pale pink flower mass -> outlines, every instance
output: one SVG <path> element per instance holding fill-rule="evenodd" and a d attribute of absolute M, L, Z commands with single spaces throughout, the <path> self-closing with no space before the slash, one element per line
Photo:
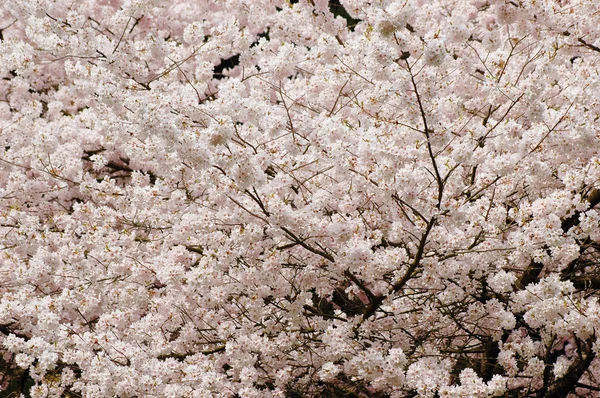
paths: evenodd
<path fill-rule="evenodd" d="M 210 0 L 10 0 L 0 4 L 0 397 L 113 397 L 600 397 L 600 213 L 600 14 L 595 0 Z"/>

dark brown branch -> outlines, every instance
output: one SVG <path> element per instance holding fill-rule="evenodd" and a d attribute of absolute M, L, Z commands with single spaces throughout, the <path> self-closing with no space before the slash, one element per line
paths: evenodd
<path fill-rule="evenodd" d="M 545 398 L 562 398 L 567 396 L 577 384 L 582 375 L 586 372 L 592 362 L 595 358 L 595 352 L 591 349 L 592 342 L 586 343 L 583 352 L 587 356 L 582 359 L 576 359 L 574 363 L 569 368 L 566 375 L 551 385 L 544 397 Z"/>
<path fill-rule="evenodd" d="M 348 270 L 344 271 L 344 273 L 345 277 L 347 277 L 365 293 L 369 299 L 369 303 L 375 300 L 375 296 L 369 288 L 361 281 L 354 275 Z"/>
<path fill-rule="evenodd" d="M 310 313 L 306 314 L 303 315 L 308 316 L 320 316 L 324 318 L 334 319 L 339 320 L 346 322 L 349 320 L 319 311 L 317 308 L 309 305 L 304 305 L 303 308 L 304 309 Z"/>
<path fill-rule="evenodd" d="M 436 222 L 436 217 L 432 217 L 427 224 L 419 243 L 414 259 L 400 280 L 393 285 L 391 290 L 388 294 L 375 296 L 365 311 L 363 317 L 363 321 L 374 315 L 387 296 L 391 294 L 399 292 L 413 276 L 413 274 L 419 265 L 423 256 L 428 236 Z"/>
<path fill-rule="evenodd" d="M 252 200 L 256 202 L 262 211 L 267 217 L 271 215 L 270 214 L 267 210 L 259 195 L 254 187 L 252 188 L 254 193 L 254 194 L 248 190 L 246 188 L 245 193 L 246 193 L 250 196 Z"/>
<path fill-rule="evenodd" d="M 335 262 L 333 256 L 323 250 L 317 249 L 305 243 L 305 239 L 301 239 L 287 228 L 285 227 L 280 227 L 288 236 L 291 240 L 301 246 L 307 250 L 324 258 L 331 262 Z"/>
<path fill-rule="evenodd" d="M 600 48 L 590 43 L 587 43 L 584 39 L 580 38 L 578 40 L 579 43 L 583 44 L 583 46 L 587 47 L 587 48 L 597 52 L 600 52 Z"/>
<path fill-rule="evenodd" d="M 580 382 L 576 383 L 575 382 L 575 387 L 580 388 L 586 389 L 594 391 L 600 391 L 600 387 L 596 387 L 592 386 L 582 383 L 578 383 Z"/>
<path fill-rule="evenodd" d="M 186 245 L 185 248 L 189 251 L 194 252 L 203 256 L 204 250 L 202 246 L 198 246 Z"/>
<path fill-rule="evenodd" d="M 168 359 L 170 358 L 175 359 L 178 361 L 183 361 L 189 357 L 199 353 L 206 355 L 208 355 L 220 352 L 225 351 L 225 345 L 219 345 L 214 348 L 198 351 L 200 352 L 184 353 L 185 354 L 178 353 L 174 353 L 161 355 L 157 356 L 157 359 L 162 360 Z"/>
<path fill-rule="evenodd" d="M 435 178 L 438 186 L 438 199 L 437 208 L 440 209 L 443 196 L 444 182 L 439 171 L 437 164 L 436 158 L 433 152 L 430 139 L 430 133 L 434 130 L 430 130 L 428 126 L 426 113 L 423 106 L 422 102 L 421 97 L 418 91 L 416 82 L 409 63 L 408 60 L 405 60 L 412 84 L 419 108 L 424 130 L 423 132 L 426 138 L 426 144 L 430 159 L 432 163 L 434 170 L 435 174 Z"/>

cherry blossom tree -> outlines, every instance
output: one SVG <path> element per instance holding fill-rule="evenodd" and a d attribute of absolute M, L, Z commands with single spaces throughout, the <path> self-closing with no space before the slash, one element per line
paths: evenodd
<path fill-rule="evenodd" d="M 10 0 L 0 8 L 0 390 L 13 397 L 549 397 L 600 396 L 600 212 L 600 14 L 596 0 L 218 0 Z"/>

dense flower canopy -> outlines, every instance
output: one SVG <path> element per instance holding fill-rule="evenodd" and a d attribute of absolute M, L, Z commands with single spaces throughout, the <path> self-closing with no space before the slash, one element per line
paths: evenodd
<path fill-rule="evenodd" d="M 600 202 L 600 16 L 597 0 L 172 0 L 10 0 L 0 8 L 0 391 L 34 397 L 492 397 L 555 397 L 600 395 L 600 214 L 595 208 Z"/>

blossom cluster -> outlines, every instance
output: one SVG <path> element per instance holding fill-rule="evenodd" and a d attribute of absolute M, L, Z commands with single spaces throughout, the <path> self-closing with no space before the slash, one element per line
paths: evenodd
<path fill-rule="evenodd" d="M 600 30 L 596 0 L 294 0 L 80 0 L 13 0 L 0 5 L 0 369 L 0 393 L 44 397 L 210 397 L 389 396 L 393 397 L 594 396 L 600 377 L 600 261 L 600 99 Z"/>

